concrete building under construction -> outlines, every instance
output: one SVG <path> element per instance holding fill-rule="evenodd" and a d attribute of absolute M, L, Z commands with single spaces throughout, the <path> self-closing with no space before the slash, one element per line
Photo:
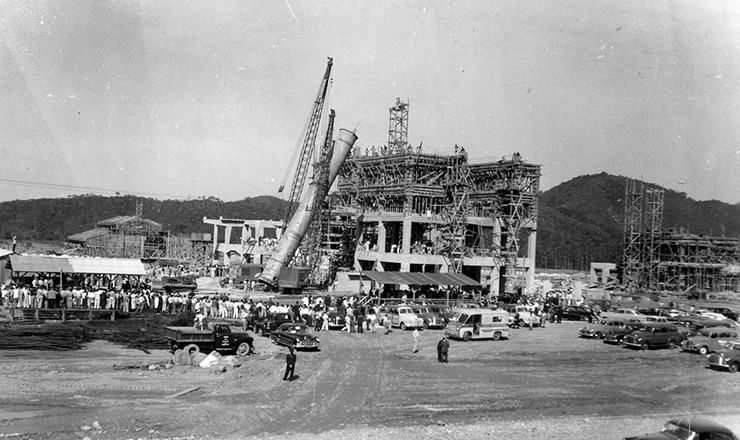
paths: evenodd
<path fill-rule="evenodd" d="M 664 190 L 642 184 L 632 180 L 627 180 L 625 196 L 624 250 L 623 257 L 623 282 L 629 290 L 638 290 L 684 292 L 694 290 L 702 292 L 719 292 L 723 291 L 740 292 L 740 242 L 737 238 L 719 237 L 680 233 L 671 229 L 667 230 L 663 229 Z"/>
<path fill-rule="evenodd" d="M 330 209 L 344 212 L 353 211 L 356 222 L 354 268 L 360 270 L 415 272 L 458 272 L 478 280 L 494 294 L 515 291 L 533 284 L 536 243 L 540 166 L 525 162 L 518 153 L 490 162 L 470 163 L 465 148 L 455 145 L 451 155 L 425 154 L 420 145 L 414 149 L 408 142 L 408 104 L 398 100 L 390 110 L 389 138 L 387 146 L 362 151 L 355 149 L 342 168 L 338 179 L 337 192 L 332 195 Z"/>

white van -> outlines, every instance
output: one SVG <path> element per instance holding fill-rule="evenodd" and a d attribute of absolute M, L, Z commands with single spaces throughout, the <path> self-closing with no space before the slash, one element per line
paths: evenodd
<path fill-rule="evenodd" d="M 498 340 L 502 338 L 509 338 L 509 313 L 504 310 L 478 309 L 455 309 L 455 318 L 450 321 L 445 330 L 445 335 L 450 338 L 461 339 L 466 342 L 472 339 L 489 339 Z"/>

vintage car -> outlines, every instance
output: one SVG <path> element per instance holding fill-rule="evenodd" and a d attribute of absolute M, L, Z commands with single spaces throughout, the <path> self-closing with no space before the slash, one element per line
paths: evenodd
<path fill-rule="evenodd" d="M 737 332 L 724 327 L 714 327 L 712 328 L 706 328 L 701 330 L 696 334 L 690 337 L 682 342 L 682 348 L 684 351 L 697 352 L 702 355 L 708 354 L 724 347 L 724 343 L 733 340 L 737 340 Z"/>
<path fill-rule="evenodd" d="M 702 418 L 696 417 L 681 417 L 668 421 L 660 432 L 631 437 L 626 437 L 625 440 L 709 440 L 738 440 L 734 433 L 728 428 L 716 422 Z"/>
<path fill-rule="evenodd" d="M 335 329 L 341 329 L 345 327 L 345 320 L 346 314 L 337 310 L 336 308 L 332 307 L 326 312 L 329 318 L 328 327 L 330 330 Z"/>
<path fill-rule="evenodd" d="M 617 310 L 602 313 L 601 316 L 602 319 L 626 319 L 632 322 L 645 322 L 645 315 L 640 314 L 636 309 L 626 308 L 618 308 Z"/>
<path fill-rule="evenodd" d="M 424 324 L 423 319 L 416 315 L 409 305 L 392 305 L 390 306 L 385 306 L 380 309 L 378 314 L 381 324 L 389 322 L 392 327 L 399 327 L 402 331 L 411 328 L 423 328 Z"/>
<path fill-rule="evenodd" d="M 579 330 L 579 337 L 586 338 L 603 339 L 612 329 L 624 327 L 629 324 L 629 321 L 623 320 L 613 320 L 600 321 L 602 322 L 598 324 L 589 324 Z"/>
<path fill-rule="evenodd" d="M 694 332 L 704 328 L 717 327 L 725 327 L 735 329 L 739 326 L 735 321 L 726 318 L 720 319 L 716 319 L 698 314 L 690 314 L 692 315 L 683 316 L 676 319 L 676 324 L 691 328 Z"/>
<path fill-rule="evenodd" d="M 673 324 L 655 323 L 646 323 L 641 329 L 634 331 L 623 338 L 623 344 L 628 347 L 637 348 L 644 350 L 661 347 L 678 348 L 685 336 L 679 332 L 677 327 Z"/>
<path fill-rule="evenodd" d="M 272 332 L 270 336 L 274 343 L 286 346 L 292 346 L 297 349 L 319 349 L 319 339 L 311 334 L 308 327 L 304 324 L 290 323 L 285 323 Z"/>
<path fill-rule="evenodd" d="M 728 342 L 725 344 L 725 348 L 718 350 L 714 353 L 707 356 L 709 367 L 713 369 L 726 369 L 733 374 L 740 370 L 740 342 L 736 341 L 734 342 Z"/>
<path fill-rule="evenodd" d="M 254 321 L 252 325 L 253 325 L 254 332 L 261 336 L 269 336 L 271 332 L 275 330 L 284 323 L 290 323 L 294 322 L 289 313 L 269 313 L 266 317 Z"/>
<path fill-rule="evenodd" d="M 620 327 L 614 327 L 608 330 L 604 337 L 603 343 L 613 344 L 617 344 L 621 345 L 623 343 L 624 337 L 630 334 L 634 331 L 640 330 L 644 325 L 644 323 L 638 322 L 630 322 L 624 326 Z"/>
<path fill-rule="evenodd" d="M 508 339 L 510 334 L 509 325 L 509 312 L 499 309 L 495 310 L 487 309 L 455 309 L 456 315 L 455 319 L 450 321 L 445 330 L 445 335 L 450 338 L 455 339 L 461 339 L 466 342 L 472 339 L 492 339 L 496 341 L 503 338 Z"/>
<path fill-rule="evenodd" d="M 428 306 L 439 316 L 444 319 L 445 325 L 449 323 L 450 319 L 454 317 L 455 315 L 454 311 L 453 311 L 452 307 L 444 305 L 437 305 L 433 304 Z"/>
<path fill-rule="evenodd" d="M 732 320 L 736 321 L 740 318 L 740 314 L 737 312 L 725 307 L 707 307 L 708 311 L 721 314 L 725 317 Z"/>
<path fill-rule="evenodd" d="M 566 320 L 588 321 L 591 322 L 594 315 L 593 311 L 589 308 L 582 306 L 563 306 L 562 318 Z"/>
<path fill-rule="evenodd" d="M 533 326 L 539 326 L 540 322 L 539 318 L 534 316 L 531 310 L 527 306 L 520 304 L 510 304 L 503 307 L 509 314 L 509 325 L 513 327 L 522 327 L 529 326 L 530 320 Z"/>
<path fill-rule="evenodd" d="M 424 328 L 444 328 L 446 324 L 445 325 L 445 320 L 436 313 L 433 310 L 430 306 L 424 305 L 418 305 L 412 304 L 410 306 L 416 315 L 423 319 Z"/>
<path fill-rule="evenodd" d="M 648 323 L 667 323 L 669 322 L 668 318 L 664 316 L 652 315 L 646 315 L 645 318 L 645 322 Z"/>

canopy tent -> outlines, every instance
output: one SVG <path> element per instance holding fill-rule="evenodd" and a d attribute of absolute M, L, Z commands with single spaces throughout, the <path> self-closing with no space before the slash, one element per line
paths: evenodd
<path fill-rule="evenodd" d="M 397 284 L 420 285 L 436 285 L 459 286 L 470 286 L 481 287 L 481 283 L 476 281 L 465 275 L 458 273 L 433 273 L 411 272 L 391 272 L 369 271 L 362 271 L 363 279 L 369 279 L 381 284 Z"/>
<path fill-rule="evenodd" d="M 54 273 L 79 274 L 146 276 L 147 273 L 140 259 L 106 258 L 98 258 L 44 255 L 11 255 L 10 259 L 13 272 L 34 273 Z"/>

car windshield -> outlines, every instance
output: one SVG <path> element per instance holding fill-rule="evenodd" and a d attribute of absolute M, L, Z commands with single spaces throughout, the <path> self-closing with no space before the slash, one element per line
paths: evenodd
<path fill-rule="evenodd" d="M 661 432 L 670 438 L 674 438 L 680 440 L 694 440 L 696 434 L 692 431 L 688 429 L 678 426 L 670 422 L 667 422 Z"/>
<path fill-rule="evenodd" d="M 469 315 L 463 313 L 458 316 L 456 316 L 456 320 L 461 324 L 465 324 L 469 317 Z"/>

